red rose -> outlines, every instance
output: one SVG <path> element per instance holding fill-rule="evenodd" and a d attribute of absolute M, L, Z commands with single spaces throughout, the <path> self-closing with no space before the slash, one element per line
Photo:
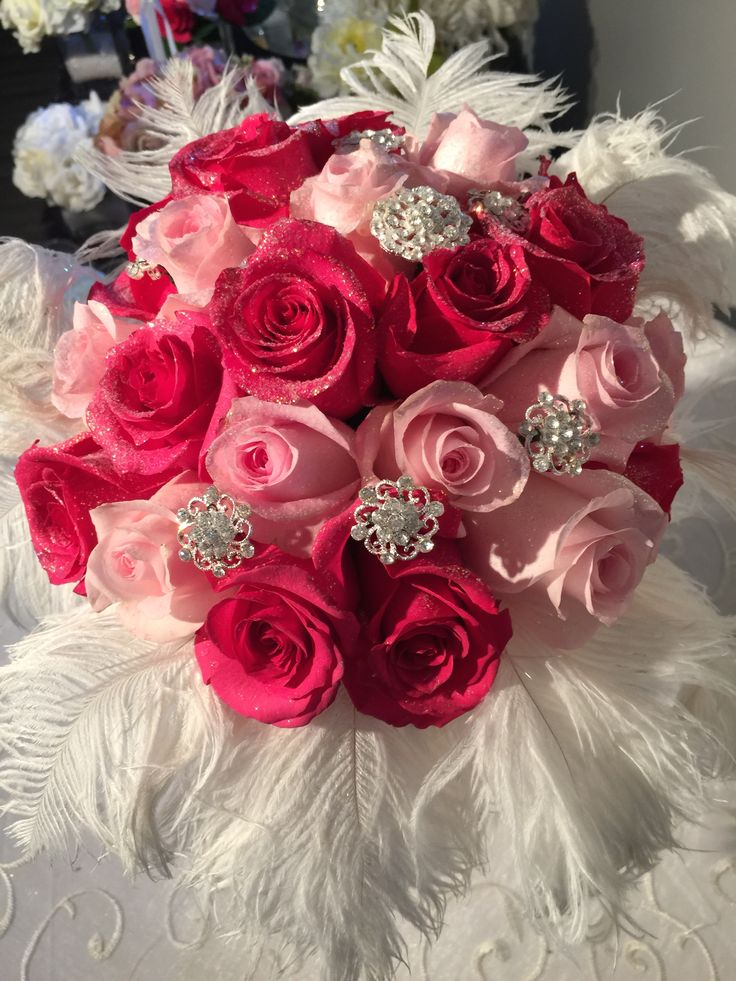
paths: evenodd
<path fill-rule="evenodd" d="M 357 709 L 395 726 L 411 724 L 417 727 L 442 726 L 475 707 L 489 691 L 497 672 L 500 655 L 511 638 L 511 621 L 507 611 L 500 612 L 489 588 L 459 565 L 435 565 L 434 558 L 416 559 L 389 571 L 366 553 L 371 565 L 361 577 L 362 606 L 367 616 L 359 647 L 351 651 L 345 661 L 345 685 Z"/>
<path fill-rule="evenodd" d="M 154 279 L 145 273 L 140 280 L 132 278 L 124 270 L 110 284 L 96 283 L 91 288 L 88 299 L 98 301 L 104 304 L 113 316 L 148 321 L 155 318 L 167 297 L 176 291 L 173 283 L 162 270 L 159 279 Z"/>
<path fill-rule="evenodd" d="M 219 277 L 209 309 L 214 330 L 220 340 L 227 369 L 244 389 L 263 400 L 294 402 L 303 397 L 327 414 L 346 419 L 371 401 L 375 374 L 374 310 L 382 303 L 385 281 L 357 254 L 352 244 L 332 228 L 312 222 L 285 219 L 268 231 L 245 268 L 225 270 Z"/>
<path fill-rule="evenodd" d="M 542 281 L 549 291 L 553 302 L 581 319 L 590 313 L 607 316 L 622 324 L 631 316 L 639 275 L 644 267 L 643 240 L 630 229 L 626 222 L 610 214 L 605 206 L 590 202 L 572 173 L 564 184 L 553 176 L 548 187 L 532 194 L 526 202 L 529 218 L 529 227 L 525 234 L 528 242 L 538 247 L 528 252 L 528 261 L 534 278 Z"/>
<path fill-rule="evenodd" d="M 109 453 L 118 471 L 160 475 L 171 470 L 197 469 L 200 453 L 236 394 L 234 386 L 222 368 L 220 351 L 211 333 L 201 325 L 181 323 L 175 328 L 161 324 L 138 330 L 109 353 L 107 370 L 87 411 L 87 422 L 99 444 Z"/>
<path fill-rule="evenodd" d="M 84 576 L 88 557 L 98 538 L 89 514 L 91 510 L 105 503 L 133 498 L 147 498 L 156 487 L 138 478 L 123 477 L 115 472 L 110 461 L 89 433 L 81 433 L 56 446 L 34 445 L 22 454 L 15 469 L 15 476 L 27 515 L 32 541 L 38 557 L 52 584 L 76 582 Z"/>
<path fill-rule="evenodd" d="M 390 113 L 364 110 L 341 117 L 325 120 L 316 120 L 301 124 L 297 127 L 309 140 L 313 155 L 321 170 L 336 150 L 336 143 L 341 139 L 355 133 L 370 130 L 377 131 L 387 129 L 398 135 L 405 135 L 405 129 L 390 122 Z"/>
<path fill-rule="evenodd" d="M 175 155 L 170 163 L 173 196 L 179 198 L 198 192 L 215 193 L 230 192 L 230 207 L 236 222 L 259 227 L 287 214 L 291 192 L 301 185 L 307 177 L 314 176 L 320 169 L 313 158 L 310 141 L 303 130 L 294 128 L 263 113 L 247 118 L 237 127 L 209 135 L 186 146 Z"/>
<path fill-rule="evenodd" d="M 628 459 L 624 472 L 624 476 L 646 493 L 670 516 L 673 501 L 683 482 L 683 475 L 680 462 L 680 447 L 677 443 L 657 444 L 645 441 L 637 444 Z M 591 463 L 587 466 L 592 469 L 599 469 L 603 465 Z"/>
<path fill-rule="evenodd" d="M 359 624 L 353 615 L 337 608 L 324 595 L 311 575 L 300 566 L 291 565 L 266 565 L 241 577 L 238 594 L 214 606 L 196 637 L 195 652 L 205 683 L 211 684 L 217 695 L 237 713 L 266 723 L 289 728 L 305 725 L 331 704 L 335 697 L 343 671 L 343 658 L 356 644 Z"/>

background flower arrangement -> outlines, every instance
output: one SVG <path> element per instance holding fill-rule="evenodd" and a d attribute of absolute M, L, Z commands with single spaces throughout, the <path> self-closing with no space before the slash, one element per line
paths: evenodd
<path fill-rule="evenodd" d="M 704 776 L 727 769 L 728 714 L 733 698 L 731 625 L 717 616 L 685 576 L 656 555 L 681 475 L 670 419 L 682 394 L 683 347 L 668 315 L 689 327 L 706 322 L 711 302 L 733 298 L 735 205 L 702 171 L 661 151 L 666 134 L 656 117 L 597 120 L 581 138 L 552 135 L 547 123 L 565 101 L 547 86 L 483 72 L 483 45 L 458 54 L 432 75 L 433 27 L 417 16 L 386 36 L 368 81 L 348 72 L 354 92 L 284 122 L 257 114 L 228 128 L 201 104 L 173 125 L 178 97 L 193 98 L 179 64 L 167 70 L 170 98 L 145 111 L 162 143 L 156 151 L 93 159 L 117 191 L 146 202 L 122 238 L 131 265 L 111 283 L 95 283 L 64 334 L 30 318 L 23 334 L 39 362 L 36 387 L 27 386 L 23 345 L 7 369 L 6 409 L 31 441 L 16 470 L 37 552 L 63 613 L 24 640 L 0 681 L 3 777 L 20 846 L 28 855 L 91 826 L 128 866 L 164 867 L 182 850 L 218 921 L 252 938 L 278 930 L 300 950 L 321 949 L 329 977 L 390 976 L 402 944 L 399 915 L 429 934 L 440 925 L 444 900 L 492 850 L 498 822 L 506 828 L 526 908 L 565 940 L 585 934 L 591 894 L 617 909 L 627 883 L 671 844 L 674 815 L 699 813 L 709 796 Z M 697 463 L 682 450 L 690 481 L 731 473 L 726 458 Z M 44 594 L 26 554 L 15 579 Z M 573 148 L 553 165 L 538 158 L 561 139 Z M 408 548 L 421 554 L 383 565 L 365 543 L 387 559 Z M 684 236 L 685 218 L 699 221 L 700 236 Z M 683 193 L 659 196 L 663 176 Z M 227 76 L 210 92 L 227 99 Z"/>
<path fill-rule="evenodd" d="M 119 9 L 121 0 L 4 0 L 0 6 L 0 22 L 4 28 L 13 32 L 24 52 L 29 53 L 38 51 L 43 40 L 47 36 L 64 35 L 84 31 L 89 25 L 94 15 L 98 13 L 108 13 Z"/>

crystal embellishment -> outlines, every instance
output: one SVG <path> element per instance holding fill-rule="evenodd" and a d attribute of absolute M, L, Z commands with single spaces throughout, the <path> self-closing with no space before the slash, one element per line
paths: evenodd
<path fill-rule="evenodd" d="M 161 270 L 159 266 L 152 264 L 146 260 L 142 259 L 136 259 L 127 263 L 126 272 L 129 277 L 136 280 L 141 280 L 144 275 L 148 275 L 151 280 L 158 280 L 161 276 Z"/>
<path fill-rule="evenodd" d="M 250 540 L 252 528 L 249 519 L 252 510 L 247 504 L 237 503 L 228 495 L 220 493 L 216 487 L 211 486 L 199 497 L 192 498 L 186 507 L 176 512 L 179 524 L 178 541 L 181 547 L 179 557 L 182 561 L 191 562 L 200 570 L 212 572 L 215 577 L 222 578 L 227 572 L 240 566 L 245 559 L 252 558 L 255 550 Z"/>
<path fill-rule="evenodd" d="M 405 141 L 405 135 L 396 133 L 389 128 L 376 130 L 370 129 L 353 131 L 347 135 L 334 140 L 333 144 L 338 151 L 345 152 L 351 152 L 358 149 L 362 140 L 367 139 L 388 152 L 404 149 Z"/>
<path fill-rule="evenodd" d="M 371 231 L 384 250 L 412 261 L 421 261 L 425 255 L 437 248 L 451 248 L 466 244 L 470 241 L 469 234 L 473 219 L 463 213 L 455 197 L 442 194 L 427 185 L 414 188 L 401 188 L 388 197 L 377 202 L 373 211 Z"/>
<path fill-rule="evenodd" d="M 583 465 L 590 457 L 592 448 L 600 442 L 600 436 L 592 427 L 592 422 L 587 412 L 586 403 L 580 399 L 569 400 L 563 396 L 541 391 L 538 401 L 526 410 L 525 420 L 518 429 L 533 467 L 537 472 L 576 476 L 581 474 Z"/>
<path fill-rule="evenodd" d="M 355 541 L 362 542 L 370 553 L 379 557 L 384 564 L 391 564 L 398 560 L 411 560 L 420 554 L 432 551 L 434 544 L 432 540 L 439 529 L 439 517 L 445 512 L 442 503 L 431 499 L 430 491 L 425 487 L 417 487 L 410 476 L 404 475 L 396 481 L 382 480 L 376 484 L 363 487 L 359 494 L 361 502 L 354 512 L 355 523 L 351 530 L 351 536 Z"/>
<path fill-rule="evenodd" d="M 513 230 L 520 233 L 525 232 L 529 224 L 529 216 L 522 203 L 516 198 L 503 194 L 497 190 L 489 191 L 471 190 L 468 195 L 468 206 L 477 213 L 489 215 Z"/>

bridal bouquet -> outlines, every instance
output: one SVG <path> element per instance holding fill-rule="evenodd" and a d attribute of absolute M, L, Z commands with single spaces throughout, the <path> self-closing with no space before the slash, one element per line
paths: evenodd
<path fill-rule="evenodd" d="M 121 241 L 129 262 L 111 283 L 96 282 L 55 345 L 50 397 L 63 440 L 36 442 L 22 453 L 14 471 L 38 561 L 70 605 L 23 640 L 0 678 L 0 773 L 16 840 L 27 855 L 90 827 L 131 867 L 166 868 L 174 854 L 187 854 L 186 880 L 203 891 L 221 925 L 252 937 L 276 930 L 301 953 L 318 950 L 326 978 L 390 977 L 403 946 L 400 918 L 429 934 L 441 925 L 444 903 L 505 836 L 528 908 L 567 941 L 584 935 L 591 896 L 617 908 L 625 885 L 672 845 L 674 818 L 700 812 L 709 796 L 704 775 L 719 772 L 735 693 L 730 629 L 683 573 L 657 555 L 688 458 L 671 426 L 684 386 L 684 341 L 672 321 L 696 325 L 733 270 L 736 205 L 693 165 L 664 157 L 657 118 L 599 121 L 553 166 L 544 149 L 559 140 L 546 126 L 562 97 L 530 79 L 485 73 L 483 44 L 462 51 L 431 76 L 432 23 L 421 15 L 398 21 L 370 62 L 373 80 L 346 99 L 320 104 L 286 123 L 263 112 L 194 140 L 170 155 L 170 191 L 133 215 Z M 718 213 L 720 253 L 704 233 L 695 245 L 668 212 L 657 181 L 663 175 L 697 202 L 703 227 Z M 145 172 L 139 169 L 127 193 L 145 194 Z M 641 198 L 611 192 L 642 182 Z"/>

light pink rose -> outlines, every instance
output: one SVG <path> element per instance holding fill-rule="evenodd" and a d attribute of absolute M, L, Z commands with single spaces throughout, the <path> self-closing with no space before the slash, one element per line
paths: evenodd
<path fill-rule="evenodd" d="M 178 557 L 176 508 L 186 506 L 190 498 L 201 493 L 205 485 L 196 482 L 195 474 L 188 474 L 171 481 L 149 501 L 143 500 L 105 504 L 90 511 L 99 541 L 89 558 L 85 580 L 88 598 L 94 610 L 98 612 L 116 602 L 119 619 L 135 635 L 161 644 L 192 635 L 203 623 L 210 608 L 224 597 L 212 589 L 205 573 Z"/>
<path fill-rule="evenodd" d="M 422 168 L 428 168 L 439 173 L 439 180 L 425 174 L 418 182 L 432 184 L 444 193 L 462 195 L 472 188 L 486 188 L 499 181 L 514 181 L 516 177 L 516 157 L 527 147 L 528 139 L 521 130 L 481 119 L 467 106 L 457 115 L 450 113 L 434 114 L 427 136 L 421 146 L 409 146 L 409 160 Z"/>
<path fill-rule="evenodd" d="M 570 399 L 582 398 L 602 440 L 591 455 L 593 459 L 623 472 L 633 447 L 641 440 L 659 441 L 668 425 L 676 402 L 682 392 L 685 360 L 681 338 L 663 314 L 645 326 L 640 320 L 622 326 L 605 317 L 589 315 L 582 322 L 556 307 L 547 326 L 531 341 L 515 347 L 499 362 L 489 379 L 479 386 L 500 398 L 504 404 L 499 416 L 514 432 L 523 420 L 526 408 L 536 401 L 540 392 L 546 390 Z"/>
<path fill-rule="evenodd" d="M 412 395 L 403 402 L 374 408 L 357 430 L 357 455 L 362 477 L 382 477 L 394 479 L 407 473 L 420 485 L 444 489 L 455 507 L 471 511 L 489 511 L 508 505 L 521 495 L 529 475 L 529 462 L 525 451 L 517 438 L 495 417 L 501 403 L 491 396 L 485 396 L 473 385 L 462 382 L 436 381 Z"/>
<path fill-rule="evenodd" d="M 248 74 L 253 78 L 260 92 L 269 102 L 274 103 L 284 79 L 286 71 L 284 63 L 279 58 L 255 59 L 250 67 Z"/>
<path fill-rule="evenodd" d="M 293 217 L 318 221 L 332 226 L 345 235 L 355 232 L 362 234 L 368 233 L 373 207 L 377 201 L 387 196 L 403 184 L 408 175 L 400 157 L 387 152 L 365 138 L 354 152 L 333 154 L 318 176 L 307 179 L 291 196 L 291 213 Z"/>
<path fill-rule="evenodd" d="M 214 287 L 215 281 L 224 268 L 238 267 L 254 249 L 254 245 L 243 228 L 234 221 L 225 195 L 192 195 L 168 202 L 160 211 L 151 214 L 138 224 L 132 244 L 136 257 L 163 267 L 171 276 L 179 293 L 189 294 Z"/>
<path fill-rule="evenodd" d="M 620 617 L 649 564 L 654 561 L 668 518 L 655 501 L 620 474 L 604 470 L 586 470 L 578 478 L 532 474 L 523 493 L 510 507 L 497 512 L 466 515 L 467 536 L 462 543 L 464 559 L 508 605 L 516 630 L 527 630 L 554 647 L 569 649 L 581 646 L 600 624 L 610 625 Z"/>
<path fill-rule="evenodd" d="M 359 475 L 354 456 L 354 434 L 348 426 L 326 416 L 314 406 L 304 401 L 293 404 L 269 403 L 254 397 L 247 397 L 234 401 L 224 431 L 212 442 L 206 458 L 207 469 L 217 487 L 252 506 L 253 540 L 278 546 L 294 554 L 307 556 L 319 525 L 327 518 L 337 513 L 356 495 L 359 485 Z"/>
<path fill-rule="evenodd" d="M 124 340 L 135 330 L 143 326 L 141 322 L 133 319 L 114 317 L 103 303 L 93 300 L 86 304 L 75 302 L 73 317 L 73 329 L 62 334 L 55 347 L 51 401 L 59 412 L 70 418 L 82 418 L 87 407 L 105 370 L 106 355 L 113 346 Z"/>

